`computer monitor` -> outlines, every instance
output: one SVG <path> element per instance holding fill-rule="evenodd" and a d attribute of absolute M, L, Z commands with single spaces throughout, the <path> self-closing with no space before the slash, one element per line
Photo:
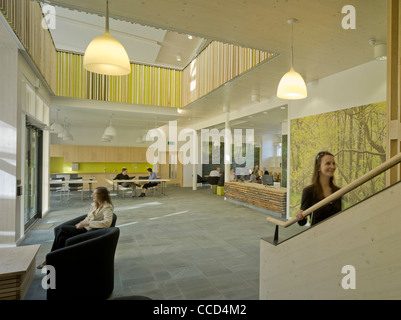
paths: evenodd
<path fill-rule="evenodd" d="M 262 177 L 262 181 L 263 185 L 273 186 L 274 184 L 274 182 L 273 175 L 263 175 Z"/>

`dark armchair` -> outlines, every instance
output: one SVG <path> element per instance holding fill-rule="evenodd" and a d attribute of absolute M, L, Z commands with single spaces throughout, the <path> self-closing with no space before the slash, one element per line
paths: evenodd
<path fill-rule="evenodd" d="M 68 239 L 64 248 L 53 251 L 46 255 L 46 263 L 55 268 L 56 276 L 56 289 L 47 289 L 47 300 L 72 299 L 77 299 L 81 298 L 90 299 L 106 299 L 112 292 L 114 288 L 114 256 L 120 232 L 119 228 L 115 227 L 117 219 L 116 213 L 113 213 L 113 219 L 110 228 L 95 229 L 80 235 L 75 236 Z M 55 228 L 55 233 L 61 225 L 75 225 L 86 218 L 87 215 L 83 215 L 65 222 Z"/>
<path fill-rule="evenodd" d="M 91 231 L 68 239 L 65 247 L 51 252 L 46 255 L 46 261 L 48 265 L 55 267 L 55 289 L 47 288 L 47 300 L 76 300 L 83 299 L 87 300 L 98 299 L 107 299 L 113 291 L 114 287 L 114 258 L 118 240 L 119 239 L 120 229 L 115 227 L 110 227 Z"/>

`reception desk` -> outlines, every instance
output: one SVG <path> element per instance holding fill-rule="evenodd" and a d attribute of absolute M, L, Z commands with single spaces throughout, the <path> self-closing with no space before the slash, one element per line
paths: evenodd
<path fill-rule="evenodd" d="M 227 199 L 229 199 L 240 202 L 277 213 L 283 218 L 286 218 L 286 206 L 287 188 L 276 188 L 255 183 L 243 182 L 226 182 L 224 186 L 224 193 Z"/>

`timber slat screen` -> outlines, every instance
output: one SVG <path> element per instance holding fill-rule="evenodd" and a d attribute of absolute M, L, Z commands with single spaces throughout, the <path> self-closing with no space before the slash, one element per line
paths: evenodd
<path fill-rule="evenodd" d="M 224 188 L 224 193 L 227 198 L 230 199 L 248 204 L 264 209 L 280 213 L 283 218 L 287 217 L 286 216 L 286 190 L 282 188 L 265 187 L 265 186 L 259 184 L 245 183 L 238 183 L 233 182 L 229 183 L 225 183 Z"/>

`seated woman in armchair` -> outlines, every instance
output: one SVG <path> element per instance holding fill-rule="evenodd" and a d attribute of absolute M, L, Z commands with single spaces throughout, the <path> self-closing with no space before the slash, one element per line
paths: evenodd
<path fill-rule="evenodd" d="M 65 247 L 66 240 L 74 236 L 84 233 L 93 229 L 107 228 L 111 226 L 113 217 L 114 208 L 109 195 L 107 188 L 103 187 L 97 187 L 93 193 L 93 202 L 87 215 L 86 218 L 75 225 L 63 225 L 55 229 L 55 238 L 51 250 L 52 251 Z M 46 261 L 38 266 L 38 270 L 42 268 L 46 265 Z"/>

